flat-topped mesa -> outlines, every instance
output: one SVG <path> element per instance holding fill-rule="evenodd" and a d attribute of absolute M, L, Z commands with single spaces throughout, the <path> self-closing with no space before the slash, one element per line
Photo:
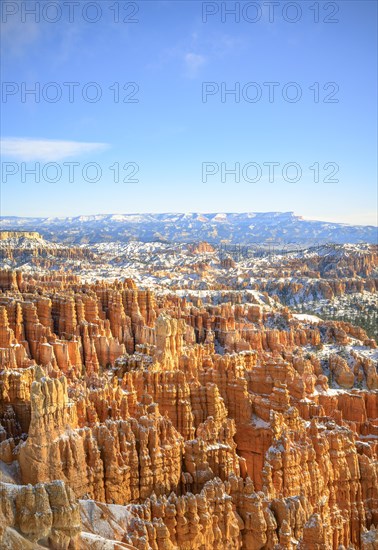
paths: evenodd
<path fill-rule="evenodd" d="M 4 240 L 14 238 L 36 239 L 41 239 L 42 237 L 39 232 L 31 231 L 0 231 L 0 240 Z"/>

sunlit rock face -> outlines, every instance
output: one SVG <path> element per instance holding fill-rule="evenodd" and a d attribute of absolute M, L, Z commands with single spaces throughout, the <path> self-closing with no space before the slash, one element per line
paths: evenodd
<path fill-rule="evenodd" d="M 0 547 L 6 549 L 133 549 L 142 550 L 269 549 L 355 549 L 372 550 L 378 548 L 378 404 L 377 349 L 364 330 L 347 323 L 297 315 L 270 296 L 255 291 L 250 300 L 240 299 L 234 294 L 215 303 L 139 288 L 132 279 L 88 283 L 68 272 L 41 275 L 1 270 L 0 276 Z"/>

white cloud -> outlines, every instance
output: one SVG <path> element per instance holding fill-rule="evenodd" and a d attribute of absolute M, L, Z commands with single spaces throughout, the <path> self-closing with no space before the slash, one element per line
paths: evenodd
<path fill-rule="evenodd" d="M 186 68 L 190 77 L 191 75 L 192 77 L 197 75 L 199 69 L 205 64 L 206 60 L 205 56 L 204 56 L 200 54 L 190 53 L 186 53 L 184 57 Z"/>
<path fill-rule="evenodd" d="M 18 138 L 4 138 L 1 142 L 1 152 L 4 157 L 11 157 L 21 161 L 43 161 L 48 162 L 59 161 L 71 157 L 76 157 L 83 154 L 103 151 L 110 146 L 104 143 L 95 143 L 68 141 L 38 139 Z"/>

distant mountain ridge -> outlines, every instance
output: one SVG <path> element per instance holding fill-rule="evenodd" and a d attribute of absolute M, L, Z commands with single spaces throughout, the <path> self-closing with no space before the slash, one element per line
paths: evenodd
<path fill-rule="evenodd" d="M 104 214 L 61 218 L 57 217 L 26 217 L 6 216 L 0 217 L 0 231 L 38 231 L 43 237 L 57 242 L 76 243 L 92 243 L 112 241 L 124 241 L 135 240 L 145 242 L 161 241 L 166 242 L 187 242 L 206 241 L 214 243 L 226 242 L 231 244 L 274 243 L 299 243 L 305 245 L 330 242 L 338 244 L 366 242 L 372 244 L 377 243 L 378 228 L 374 226 L 366 226 L 308 220 L 291 212 L 274 212 L 254 213 L 210 213 L 108 214 Z"/>

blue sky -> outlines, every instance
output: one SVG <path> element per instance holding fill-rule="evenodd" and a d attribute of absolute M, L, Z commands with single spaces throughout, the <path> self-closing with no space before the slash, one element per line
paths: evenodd
<path fill-rule="evenodd" d="M 44 2 L 3 2 L 2 143 L 1 215 L 68 216 L 83 214 L 144 212 L 292 211 L 307 218 L 365 224 L 377 224 L 377 114 L 376 99 L 377 4 L 373 1 L 307 2 L 280 2 L 276 7 L 270 2 L 205 2 L 197 1 L 81 2 L 71 13 L 65 2 L 49 2 L 59 6 L 44 12 Z M 40 12 L 40 21 L 25 11 L 36 5 Z M 238 86 L 241 98 L 222 93 Z M 223 10 L 240 9 L 240 21 Z M 276 163 L 273 181 L 269 181 L 269 164 Z M 274 97 L 269 102 L 269 82 L 274 82 Z M 319 6 L 318 23 L 314 21 L 313 5 Z M 37 95 L 24 94 L 37 85 Z M 205 87 L 214 93 L 202 97 Z M 234 168 L 236 175 L 224 173 Z M 118 8 L 120 21 L 114 21 Z M 62 97 L 52 102 L 57 93 Z"/>

